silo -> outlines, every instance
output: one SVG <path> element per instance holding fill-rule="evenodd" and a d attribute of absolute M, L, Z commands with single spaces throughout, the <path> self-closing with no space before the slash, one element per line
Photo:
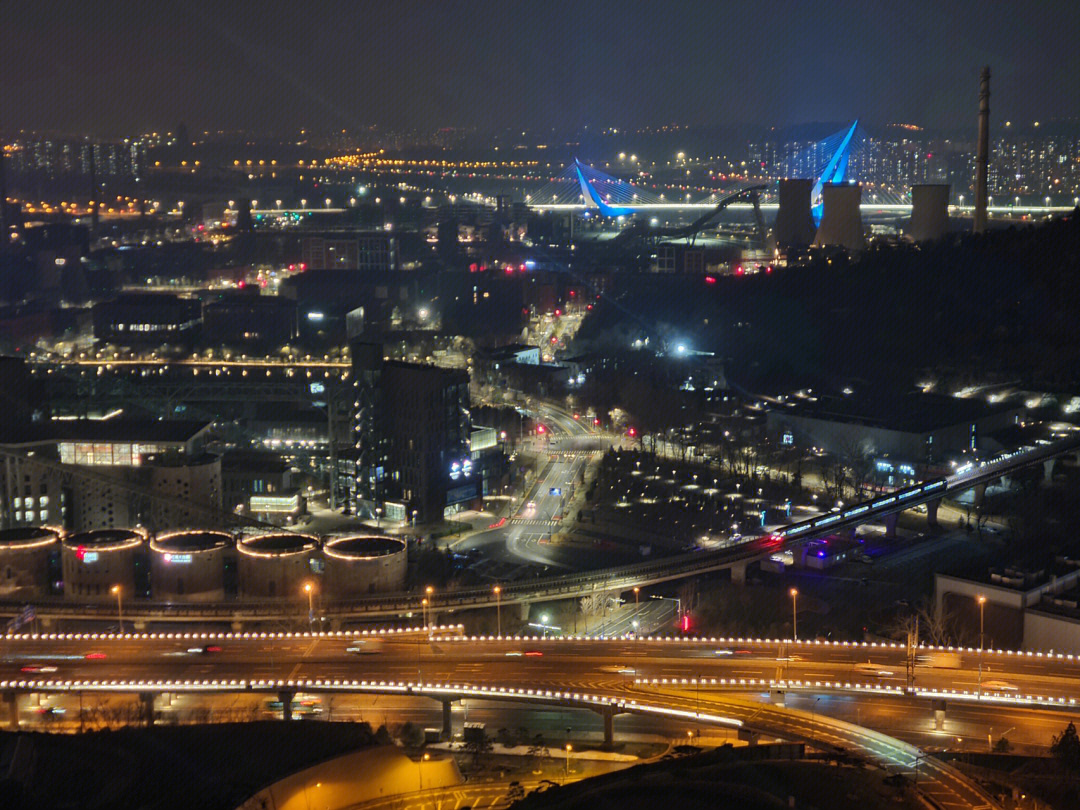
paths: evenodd
<path fill-rule="evenodd" d="M 50 555 L 59 548 L 59 532 L 53 529 L 42 527 L 20 527 L 0 531 L 0 598 L 27 599 L 46 595 L 48 591 L 48 572 Z"/>
<path fill-rule="evenodd" d="M 814 246 L 841 246 L 849 250 L 862 250 L 866 244 L 861 215 L 861 184 L 825 184 L 822 189 L 823 213 L 821 223 L 814 241 Z"/>
<path fill-rule="evenodd" d="M 115 529 L 100 529 L 69 535 L 62 540 L 62 564 L 65 598 L 80 601 L 108 601 L 116 598 L 113 588 L 118 586 L 122 597 L 131 598 L 135 593 L 135 559 L 144 540 L 143 534 L 133 530 Z"/>
<path fill-rule="evenodd" d="M 237 544 L 238 560 L 239 595 L 243 598 L 261 598 L 298 597 L 305 582 L 315 577 L 310 563 L 318 544 L 317 537 L 301 534 L 281 532 L 241 538 Z"/>
<path fill-rule="evenodd" d="M 233 536 L 225 532 L 202 530 L 191 530 L 160 535 L 150 542 L 151 555 L 151 585 L 155 601 L 220 601 L 224 599 L 224 555 L 233 544 Z"/>
<path fill-rule="evenodd" d="M 373 593 L 398 591 L 404 588 L 407 565 L 407 544 L 397 537 L 379 536 L 341 536 L 327 539 L 322 549 L 325 557 L 324 590 L 327 599 L 342 600 Z"/>

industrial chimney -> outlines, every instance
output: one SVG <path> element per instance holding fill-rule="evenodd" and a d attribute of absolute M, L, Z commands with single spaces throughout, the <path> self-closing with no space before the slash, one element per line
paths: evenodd
<path fill-rule="evenodd" d="M 948 229 L 948 201 L 950 189 L 949 184 L 920 184 L 912 186 L 912 214 L 907 230 L 907 235 L 916 242 L 938 239 L 944 236 Z"/>
<path fill-rule="evenodd" d="M 814 246 L 840 246 L 853 251 L 861 250 L 867 246 L 861 216 L 861 184 L 835 184 L 829 183 L 822 186 L 823 213 L 821 223 L 814 241 Z"/>
<path fill-rule="evenodd" d="M 974 225 L 973 229 L 975 233 L 980 233 L 985 230 L 987 219 L 987 193 L 989 142 L 989 89 L 990 71 L 989 67 L 983 67 L 980 76 L 978 140 L 977 150 Z"/>
<path fill-rule="evenodd" d="M 774 227 L 775 242 L 778 247 L 797 246 L 805 247 L 814 240 L 815 228 L 811 213 L 811 196 L 813 181 L 804 179 L 780 179 L 778 185 L 778 209 Z"/>

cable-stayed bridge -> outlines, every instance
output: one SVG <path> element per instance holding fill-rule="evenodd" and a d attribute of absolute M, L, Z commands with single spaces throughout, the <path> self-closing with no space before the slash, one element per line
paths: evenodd
<path fill-rule="evenodd" d="M 605 173 L 575 158 L 559 176 L 525 197 L 526 204 L 537 210 L 593 212 L 608 218 L 628 217 L 635 214 L 712 209 L 715 217 L 723 208 L 744 209 L 776 209 L 778 205 L 775 181 L 748 181 L 704 194 L 673 185 L 663 191 L 647 188 L 644 182 L 633 183 Z M 869 139 L 857 120 L 850 125 L 795 152 L 782 164 L 787 176 L 812 178 L 814 183 L 811 195 L 811 208 L 816 224 L 820 222 L 822 210 L 822 190 L 825 184 L 857 181 L 855 169 L 869 147 Z M 907 213 L 911 210 L 911 192 L 899 192 L 867 186 L 862 191 L 862 207 L 866 212 Z M 992 212 L 1006 214 L 1028 214 L 1071 211 L 1071 206 L 990 206 Z M 974 206 L 951 206 L 955 213 L 970 212 Z"/>

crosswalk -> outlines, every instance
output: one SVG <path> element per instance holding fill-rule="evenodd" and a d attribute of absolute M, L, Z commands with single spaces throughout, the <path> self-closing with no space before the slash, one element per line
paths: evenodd
<path fill-rule="evenodd" d="M 561 521 L 553 520 L 533 519 L 515 518 L 511 518 L 509 522 L 514 525 L 528 526 L 549 527 L 558 526 Z"/>

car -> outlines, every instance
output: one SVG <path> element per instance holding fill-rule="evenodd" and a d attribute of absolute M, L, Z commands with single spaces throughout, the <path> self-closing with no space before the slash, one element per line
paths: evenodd
<path fill-rule="evenodd" d="M 20 671 L 24 673 L 43 674 L 54 673 L 58 670 L 55 666 L 43 665 L 28 665 L 21 667 Z"/>
<path fill-rule="evenodd" d="M 527 657 L 538 657 L 543 656 L 543 652 L 538 650 L 528 650 L 523 654 Z"/>
<path fill-rule="evenodd" d="M 85 660 L 102 660 L 108 657 L 106 654 L 101 652 L 92 652 L 84 655 Z"/>
<path fill-rule="evenodd" d="M 537 506 L 536 502 L 534 501 L 529 501 L 526 505 L 526 509 L 529 510 L 535 510 Z"/>
<path fill-rule="evenodd" d="M 1018 687 L 1008 682 L 1001 680 L 989 680 L 987 681 L 983 681 L 982 688 L 985 689 L 999 691 L 1018 691 Z"/>

